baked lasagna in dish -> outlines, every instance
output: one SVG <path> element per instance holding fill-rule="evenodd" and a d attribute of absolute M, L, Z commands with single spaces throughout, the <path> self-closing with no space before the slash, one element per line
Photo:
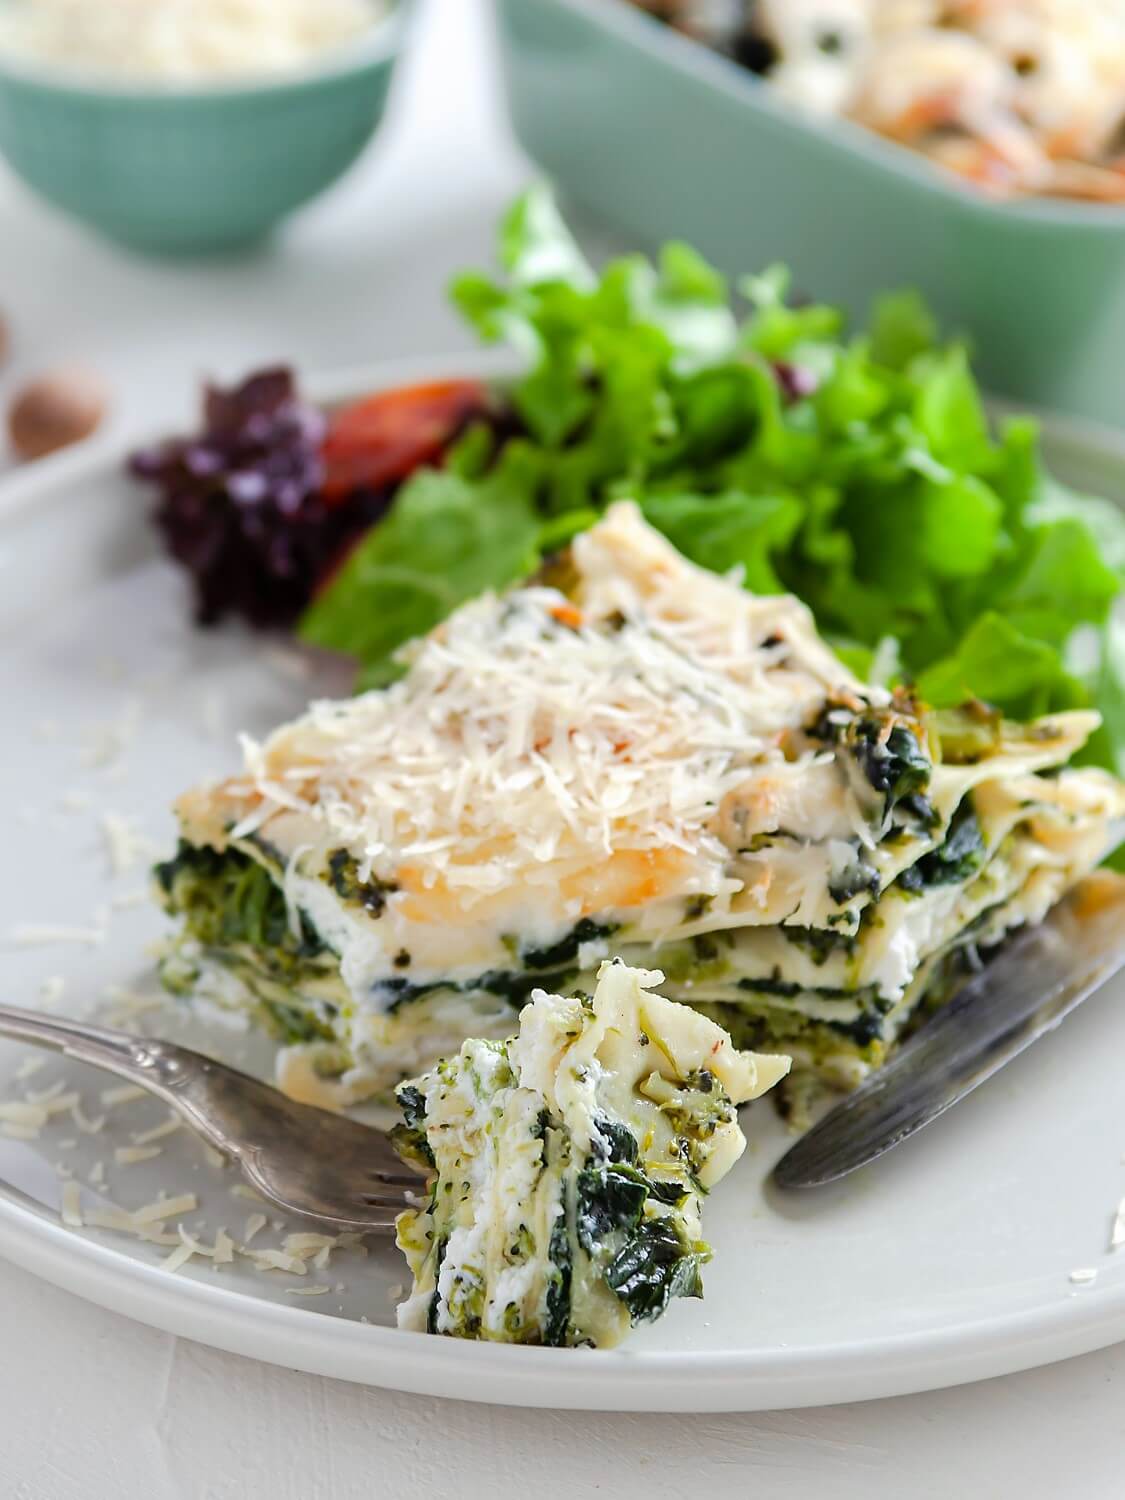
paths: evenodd
<path fill-rule="evenodd" d="M 1093 712 L 1058 713 L 1025 725 L 1006 722 L 979 702 L 935 714 L 902 689 L 893 694 L 859 682 L 816 634 L 809 610 L 791 596 L 758 597 L 687 562 L 623 501 L 524 586 L 472 601 L 402 653 L 403 676 L 390 687 L 341 702 L 320 702 L 261 744 L 245 739 L 242 773 L 180 799 L 181 848 L 157 873 L 161 900 L 180 925 L 161 965 L 168 987 L 253 1016 L 280 1036 L 279 1084 L 295 1096 L 337 1106 L 385 1091 L 459 1049 L 466 1038 L 504 1039 L 532 991 L 589 992 L 604 958 L 665 972 L 664 992 L 729 1029 L 737 1047 L 791 1054 L 796 1074 L 848 1086 L 879 1060 L 919 1007 L 947 995 L 962 971 L 1015 926 L 1035 920 L 1112 846 L 1125 803 L 1122 784 L 1101 770 L 1065 768 L 1099 721 Z"/>
<path fill-rule="evenodd" d="M 431 1174 L 427 1204 L 399 1216 L 397 1238 L 414 1274 L 413 1290 L 397 1312 L 400 1327 L 458 1337 L 557 1346 L 617 1344 L 632 1326 L 661 1316 L 675 1296 L 702 1296 L 701 1268 L 712 1252 L 702 1237 L 701 1199 L 736 1163 L 745 1146 L 735 1107 L 767 1091 L 788 1069 L 788 1059 L 736 1051 L 724 1031 L 704 1017 L 651 991 L 663 976 L 612 962 L 602 964 L 594 993 L 565 998 L 538 989 L 520 1015 L 518 1034 L 507 1041 L 469 1040 L 451 1057 L 397 1091 L 406 1122 L 395 1135 L 401 1153 Z"/>

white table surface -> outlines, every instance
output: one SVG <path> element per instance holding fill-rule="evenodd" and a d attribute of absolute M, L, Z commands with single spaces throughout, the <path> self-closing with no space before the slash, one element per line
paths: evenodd
<path fill-rule="evenodd" d="M 705 1417 L 556 1414 L 449 1403 L 348 1386 L 242 1360 L 145 1328 L 81 1302 L 0 1262 L 0 1500 L 348 1500 L 352 1497 L 490 1497 L 529 1492 L 540 1500 L 603 1493 L 624 1499 L 710 1493 L 716 1485 L 750 1495 L 875 1500 L 1121 1494 L 1125 1424 L 1125 1347 L 985 1384 L 898 1400 L 792 1413 Z M 440 295 L 451 270 L 490 257 L 494 217 L 530 170 L 506 137 L 483 0 L 429 0 L 412 63 L 400 83 L 391 128 L 349 179 L 289 231 L 269 255 L 239 263 L 151 263 L 130 258 L 85 237 L 0 174 L 0 306 L 10 326 L 13 353 L 0 375 L 0 403 L 26 374 L 60 361 L 81 359 L 104 371 L 116 390 L 115 426 L 136 432 L 188 414 L 199 374 L 233 375 L 265 359 L 287 359 L 309 372 L 411 353 L 441 354 L 471 343 Z"/>

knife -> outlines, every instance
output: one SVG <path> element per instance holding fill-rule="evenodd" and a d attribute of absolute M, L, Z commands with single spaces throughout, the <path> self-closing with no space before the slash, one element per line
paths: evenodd
<path fill-rule="evenodd" d="M 1040 923 L 1020 931 L 877 1071 L 827 1113 L 775 1166 L 772 1180 L 783 1189 L 807 1188 L 834 1181 L 877 1158 L 929 1124 L 1063 1019 L 1125 965 L 1125 877 L 1101 870 L 1077 883 Z"/>

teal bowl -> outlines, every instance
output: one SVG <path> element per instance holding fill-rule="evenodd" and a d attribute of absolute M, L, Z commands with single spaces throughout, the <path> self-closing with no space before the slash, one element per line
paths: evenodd
<path fill-rule="evenodd" d="M 24 182 L 53 205 L 106 236 L 144 253 L 203 254 L 239 249 L 263 238 L 284 218 L 335 182 L 357 158 L 379 125 L 407 22 L 406 7 L 401 5 L 365 35 L 300 72 L 230 83 L 140 85 L 0 59 L 0 153 Z"/>
<path fill-rule="evenodd" d="M 1125 427 L 1125 208 L 1046 200 L 994 203 L 905 150 L 842 120 L 823 123 L 804 117 L 738 65 L 660 25 L 621 0 L 499 0 L 510 107 L 520 141 L 574 201 L 644 242 L 688 238 L 731 274 L 787 260 L 800 290 L 844 305 L 860 319 L 877 292 L 913 284 L 924 292 L 947 328 L 970 334 L 978 368 L 991 391 Z"/>

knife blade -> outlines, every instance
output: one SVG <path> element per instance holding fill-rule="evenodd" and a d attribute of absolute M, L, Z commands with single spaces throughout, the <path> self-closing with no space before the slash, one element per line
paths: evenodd
<path fill-rule="evenodd" d="M 1077 883 L 1038 924 L 1019 932 L 894 1054 L 890 1061 L 827 1113 L 775 1166 L 772 1180 L 783 1189 L 807 1188 L 831 1182 L 876 1159 L 933 1121 L 1045 1034 L 1125 965 L 1125 877 L 1101 870 Z"/>

